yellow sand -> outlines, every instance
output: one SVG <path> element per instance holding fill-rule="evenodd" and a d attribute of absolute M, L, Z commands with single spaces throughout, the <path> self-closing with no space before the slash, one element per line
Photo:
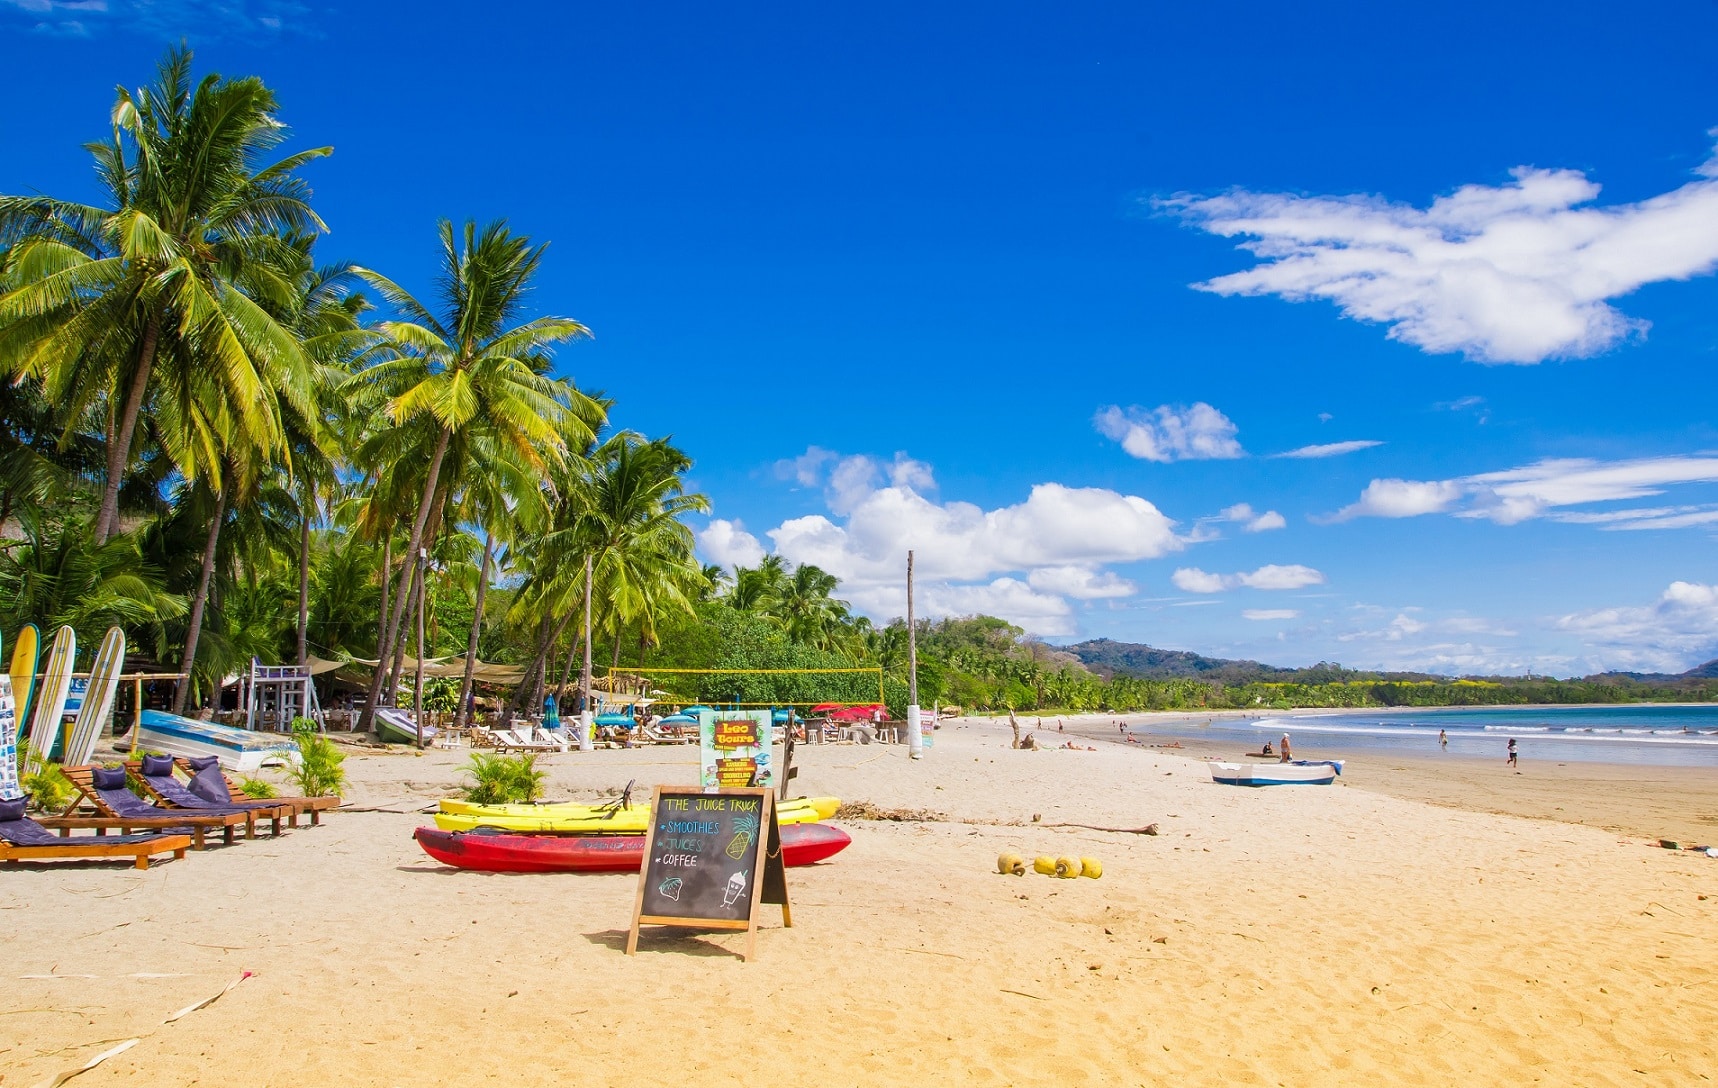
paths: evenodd
<path fill-rule="evenodd" d="M 797 791 L 951 813 L 950 823 L 852 823 L 853 846 L 829 864 L 789 872 L 796 927 L 766 906 L 758 962 L 737 960 L 742 937 L 647 930 L 638 958 L 621 954 L 636 884 L 632 876 L 471 874 L 436 866 L 409 839 L 418 816 L 374 811 L 331 814 L 321 828 L 209 851 L 150 869 L 17 867 L 0 873 L 0 1088 L 32 1085 L 130 1036 L 144 1041 L 76 1081 L 75 1085 L 776 1085 L 1105 1084 L 1242 1085 L 1707 1084 L 1718 1066 L 1718 860 L 1660 850 L 1593 828 L 1453 809 L 1346 787 L 1249 790 L 1212 785 L 1203 763 L 1103 742 L 1098 752 L 1008 751 L 1005 725 L 946 728 L 920 764 L 894 746 L 805 748 Z M 409 809 L 439 796 L 457 780 L 461 753 L 353 756 L 354 805 Z M 552 755 L 553 796 L 594 801 L 600 785 L 693 779 L 689 748 Z M 1099 857 L 1103 878 L 1072 880 L 995 873 L 1000 852 Z M 1031 825 L 1034 812 L 1047 822 L 1161 826 L 1158 838 Z M 257 974 L 218 1002 L 165 1027 L 163 1017 L 218 990 L 246 969 Z"/>

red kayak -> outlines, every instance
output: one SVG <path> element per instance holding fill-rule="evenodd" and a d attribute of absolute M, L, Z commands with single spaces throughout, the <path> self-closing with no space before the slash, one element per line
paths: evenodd
<path fill-rule="evenodd" d="M 638 872 L 644 856 L 644 835 L 536 835 L 476 832 L 450 832 L 431 827 L 419 827 L 414 836 L 425 852 L 445 864 L 465 869 L 512 872 Z M 784 863 L 789 867 L 809 865 L 836 855 L 852 841 L 842 829 L 822 823 L 785 825 L 781 829 Z"/>

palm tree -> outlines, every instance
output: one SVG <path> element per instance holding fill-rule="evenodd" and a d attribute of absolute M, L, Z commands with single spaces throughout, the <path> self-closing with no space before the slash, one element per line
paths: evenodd
<path fill-rule="evenodd" d="M 854 641 L 848 628 L 850 621 L 847 604 L 830 596 L 840 583 L 836 577 L 811 564 L 800 564 L 776 596 L 771 613 L 780 623 L 791 641 L 822 650 L 845 650 L 853 648 Z"/>
<path fill-rule="evenodd" d="M 433 436 L 395 598 L 379 651 L 384 661 L 398 643 L 418 554 L 438 495 L 438 483 L 450 445 L 474 426 L 482 428 L 497 442 L 511 446 L 523 461 L 540 470 L 564 451 L 563 426 L 570 403 L 584 398 L 573 387 L 543 375 L 551 345 L 590 334 L 585 326 L 567 317 L 543 316 L 515 325 L 544 250 L 497 221 L 481 229 L 467 221 L 461 237 L 445 219 L 439 224 L 442 312 L 439 317 L 393 281 L 368 269 L 357 270 L 402 317 L 375 325 L 385 342 L 380 359 L 353 380 L 382 385 L 390 395 L 386 413 L 399 428 L 422 422 Z M 368 728 L 385 680 L 385 664 L 379 664 L 358 728 Z"/>
<path fill-rule="evenodd" d="M 0 242 L 16 242 L 15 267 L 22 282 L 0 300 L 0 373 L 43 380 L 45 395 L 74 418 L 105 402 L 107 450 L 101 502 L 92 529 L 96 544 L 104 543 L 117 527 L 120 490 L 145 404 L 153 400 L 172 459 L 187 476 L 216 474 L 226 443 L 275 450 L 282 442 L 278 405 L 282 397 L 304 404 L 308 395 L 298 341 L 270 315 L 291 289 L 278 271 L 282 233 L 312 234 L 325 228 L 308 205 L 309 190 L 295 172 L 330 148 L 305 150 L 263 167 L 259 161 L 285 138 L 273 94 L 255 77 L 227 80 L 211 73 L 192 89 L 191 52 L 183 47 L 167 52 L 152 86 L 116 95 L 111 139 L 90 145 L 108 201 L 103 208 L 45 197 L 0 197 Z M 221 403 L 218 411 L 203 415 L 211 397 Z"/>

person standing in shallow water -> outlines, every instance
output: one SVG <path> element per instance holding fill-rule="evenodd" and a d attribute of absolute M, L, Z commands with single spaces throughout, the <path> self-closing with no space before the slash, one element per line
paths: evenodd
<path fill-rule="evenodd" d="M 1447 749 L 1448 743 L 1447 733 L 1444 729 L 1440 729 L 1439 736 L 1440 749 Z"/>
<path fill-rule="evenodd" d="M 1506 766 L 1513 767 L 1518 767 L 1518 751 L 1517 740 L 1511 737 L 1508 741 Z"/>
<path fill-rule="evenodd" d="M 1286 763 L 1291 761 L 1292 756 L 1290 736 L 1285 732 L 1280 739 L 1280 749 L 1279 762 Z"/>

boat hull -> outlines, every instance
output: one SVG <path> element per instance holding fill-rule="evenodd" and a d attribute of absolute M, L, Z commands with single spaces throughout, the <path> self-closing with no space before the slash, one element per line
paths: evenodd
<path fill-rule="evenodd" d="M 162 711 L 145 710 L 133 742 L 135 750 L 189 757 L 215 756 L 224 770 L 250 772 L 272 764 L 295 764 L 300 759 L 296 743 L 291 737 L 276 733 L 266 733 L 187 718 Z"/>
<path fill-rule="evenodd" d="M 608 811 L 586 806 L 484 806 L 445 800 L 434 818 L 437 827 L 444 831 L 469 831 L 484 829 L 529 834 L 643 834 L 652 815 L 648 805 Z M 777 822 L 783 825 L 812 824 L 832 814 L 839 802 L 831 797 L 784 802 L 777 809 Z"/>
<path fill-rule="evenodd" d="M 413 835 L 423 850 L 438 861 L 459 868 L 495 872 L 638 872 L 644 857 L 644 835 L 638 834 L 544 836 L 503 833 L 464 833 L 421 827 Z M 781 828 L 783 860 L 788 867 L 810 865 L 836 855 L 852 841 L 846 832 L 831 825 L 816 823 L 789 826 Z"/>
<path fill-rule="evenodd" d="M 1331 785 L 1342 768 L 1342 761 L 1307 761 L 1302 762 L 1245 764 L 1214 762 L 1208 764 L 1214 782 L 1226 785 L 1252 786 L 1289 785 Z"/>

